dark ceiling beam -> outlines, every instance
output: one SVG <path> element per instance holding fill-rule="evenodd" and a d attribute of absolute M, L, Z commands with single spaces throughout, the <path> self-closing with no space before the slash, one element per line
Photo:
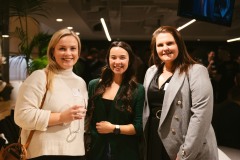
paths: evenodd
<path fill-rule="evenodd" d="M 109 22 L 111 29 L 112 33 L 117 34 L 121 33 L 120 32 L 121 20 L 121 0 L 115 0 L 113 1 L 108 1 L 109 21 Z"/>

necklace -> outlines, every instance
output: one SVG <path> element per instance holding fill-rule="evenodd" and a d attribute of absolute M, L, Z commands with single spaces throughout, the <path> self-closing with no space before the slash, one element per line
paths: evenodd
<path fill-rule="evenodd" d="M 77 119 L 77 126 L 76 130 L 73 130 L 73 127 L 75 126 L 72 126 L 76 121 L 72 121 L 70 124 L 69 129 L 69 134 L 67 136 L 66 141 L 70 143 L 71 142 L 76 139 L 77 135 L 80 131 L 81 125 L 80 127 L 81 123 L 79 119 L 78 121 Z M 74 99 L 73 97 L 72 102 L 73 104 L 77 104 L 79 102 L 77 101 L 79 97 L 81 94 L 79 89 L 77 88 L 73 88 L 71 89 L 68 87 L 73 94 Z M 85 104 L 85 100 L 83 98 L 83 106 L 87 106 Z M 69 104 L 66 106 L 70 107 Z"/>
<path fill-rule="evenodd" d="M 76 138 L 77 134 L 78 132 L 79 134 L 80 128 L 80 120 L 78 120 L 78 126 L 76 130 L 72 130 L 72 123 L 70 124 L 69 129 L 69 133 L 67 137 L 66 141 L 70 143 L 71 142 Z"/>

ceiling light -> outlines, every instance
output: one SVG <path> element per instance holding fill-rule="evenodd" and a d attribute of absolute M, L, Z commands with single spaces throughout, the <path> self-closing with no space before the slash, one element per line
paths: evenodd
<path fill-rule="evenodd" d="M 77 34 L 75 35 L 80 35 L 80 33 L 78 32 L 74 32 Z"/>
<path fill-rule="evenodd" d="M 240 41 L 240 37 L 236 38 L 235 38 L 227 40 L 227 42 Z"/>
<path fill-rule="evenodd" d="M 70 29 L 68 30 L 72 30 L 74 28 L 70 26 L 66 28 Z"/>
<path fill-rule="evenodd" d="M 8 35 L 2 35 L 3 38 L 8 38 L 10 36 Z"/>
<path fill-rule="evenodd" d="M 188 26 L 196 21 L 196 19 L 192 19 L 192 20 L 181 26 L 176 29 L 179 31 Z"/>
<path fill-rule="evenodd" d="M 105 21 L 102 17 L 100 20 L 104 29 L 106 37 L 107 37 L 108 41 L 111 41 L 111 38 L 108 31 Z"/>
<path fill-rule="evenodd" d="M 59 18 L 55 20 L 58 22 L 62 22 L 64 20 Z"/>

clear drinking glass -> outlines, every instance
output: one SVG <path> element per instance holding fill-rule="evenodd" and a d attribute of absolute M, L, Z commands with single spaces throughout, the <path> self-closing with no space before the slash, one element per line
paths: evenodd
<path fill-rule="evenodd" d="M 86 99 L 85 101 L 84 97 L 80 96 L 82 97 L 78 97 L 74 98 L 74 102 L 75 104 L 80 106 L 81 108 L 85 108 L 86 110 Z M 83 130 L 84 130 L 84 117 L 78 121 L 80 121 L 80 129 Z M 85 110 L 84 113 L 81 111 L 82 116 L 84 114 L 85 116 L 86 112 Z"/>
<path fill-rule="evenodd" d="M 69 135 L 67 137 L 67 141 L 70 142 L 71 142 L 75 139 L 77 135 L 80 131 L 84 131 L 84 116 L 83 118 L 79 120 L 75 120 L 71 122 L 69 129 Z M 71 105 L 79 105 L 81 107 L 86 108 L 86 103 L 84 98 L 82 97 L 76 96 L 78 97 L 74 97 L 73 100 L 73 104 Z M 80 113 L 82 114 L 86 114 L 85 110 L 84 113 Z"/>

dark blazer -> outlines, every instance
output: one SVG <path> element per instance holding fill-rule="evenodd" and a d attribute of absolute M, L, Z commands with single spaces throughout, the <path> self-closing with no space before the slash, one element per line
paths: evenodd
<path fill-rule="evenodd" d="M 139 139 L 142 134 L 142 114 L 144 102 L 144 90 L 143 85 L 139 84 L 133 96 L 132 106 L 132 113 L 125 111 L 121 111 L 115 107 L 115 104 L 122 105 L 122 101 L 120 100 L 116 101 L 116 98 L 114 99 L 109 111 L 109 116 L 107 119 L 106 112 L 106 108 L 101 98 L 102 96 L 97 97 L 94 101 L 94 110 L 90 126 L 91 135 L 92 141 L 90 155 L 90 160 L 104 160 L 103 156 L 105 152 L 106 145 L 110 144 L 111 153 L 114 157 L 113 156 L 114 160 L 139 160 Z M 96 129 L 96 123 L 101 121 L 108 121 L 114 124 L 122 125 L 129 124 L 133 124 L 136 131 L 136 135 L 121 135 L 123 134 L 116 135 L 112 133 L 108 134 L 99 134 Z M 93 96 L 96 87 L 100 79 L 95 79 L 90 81 L 88 86 L 89 98 Z M 121 85 L 118 91 L 117 96 L 122 88 Z"/>
<path fill-rule="evenodd" d="M 176 159 L 177 155 L 183 160 L 218 160 L 218 150 L 214 131 L 211 124 L 213 109 L 213 92 L 207 69 L 203 65 L 196 64 L 190 68 L 188 77 L 185 73 L 180 75 L 178 68 L 174 73 L 165 92 L 162 111 L 158 131 L 158 133 L 165 147 L 168 154 L 172 160 Z M 157 70 L 157 66 L 152 66 L 147 70 L 144 82 L 145 92 L 146 94 L 151 81 Z M 147 99 L 147 94 L 145 96 L 146 100 L 143 115 L 143 125 L 144 133 L 147 134 L 147 123 L 150 112 Z"/>

